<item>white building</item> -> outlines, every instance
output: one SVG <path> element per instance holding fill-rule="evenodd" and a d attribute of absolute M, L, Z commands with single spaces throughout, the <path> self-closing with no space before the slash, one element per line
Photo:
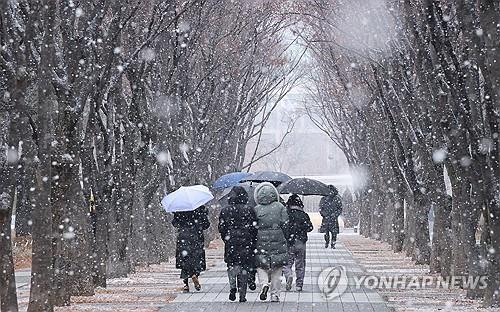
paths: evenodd
<path fill-rule="evenodd" d="M 263 132 L 257 155 L 261 155 L 277 147 L 294 119 L 295 125 L 292 131 L 286 138 L 281 147 L 270 155 L 252 165 L 252 171 L 265 170 L 281 171 L 292 176 L 315 176 L 319 177 L 326 176 L 344 175 L 349 174 L 347 162 L 343 153 L 331 140 L 328 136 L 315 126 L 304 111 L 304 94 L 297 87 L 296 92 L 288 94 L 281 102 L 271 116 Z M 255 150 L 256 139 L 247 146 L 247 162 Z"/>

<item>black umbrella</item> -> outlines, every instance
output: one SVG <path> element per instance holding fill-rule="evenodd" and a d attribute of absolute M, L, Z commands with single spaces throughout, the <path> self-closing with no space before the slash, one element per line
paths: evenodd
<path fill-rule="evenodd" d="M 311 195 L 315 195 L 326 196 L 331 194 L 330 188 L 325 184 L 319 181 L 311 179 L 305 178 L 296 178 L 282 184 L 278 187 L 278 191 L 282 194 L 288 194 Z"/>
<path fill-rule="evenodd" d="M 241 180 L 242 182 L 246 181 L 257 182 L 270 182 L 274 184 L 276 186 L 288 181 L 292 179 L 291 177 L 286 174 L 280 172 L 270 171 L 259 171 Z"/>

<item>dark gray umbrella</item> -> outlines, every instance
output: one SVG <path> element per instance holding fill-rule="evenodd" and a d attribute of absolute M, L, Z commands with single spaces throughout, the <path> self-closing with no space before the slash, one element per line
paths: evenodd
<path fill-rule="evenodd" d="M 305 178 L 296 178 L 282 184 L 278 187 L 278 191 L 282 194 L 287 194 L 310 195 L 315 195 L 326 196 L 331 194 L 330 188 L 325 184 L 319 181 L 311 179 Z"/>
<path fill-rule="evenodd" d="M 292 179 L 291 177 L 286 174 L 280 172 L 270 171 L 259 171 L 241 180 L 242 182 L 246 181 L 257 182 L 270 182 L 274 184 L 274 185 L 278 185 L 288 181 Z"/>

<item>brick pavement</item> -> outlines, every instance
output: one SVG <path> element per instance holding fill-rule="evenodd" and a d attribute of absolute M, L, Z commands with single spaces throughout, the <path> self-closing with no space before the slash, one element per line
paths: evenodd
<path fill-rule="evenodd" d="M 259 287 L 256 291 L 249 291 L 247 295 L 248 303 L 231 302 L 228 300 L 229 286 L 227 280 L 225 263 L 221 262 L 206 272 L 201 277 L 202 289 L 199 293 L 194 291 L 186 294 L 178 294 L 174 300 L 159 310 L 164 312 L 175 311 L 197 312 L 254 311 L 342 311 L 350 312 L 361 311 L 369 311 L 376 312 L 389 311 L 383 298 L 375 291 L 368 289 L 352 289 L 353 279 L 349 278 L 347 291 L 339 297 L 329 301 L 324 298 L 317 284 L 317 279 L 321 271 L 331 266 L 342 265 L 346 267 L 348 272 L 348 277 L 352 277 L 352 274 L 362 274 L 363 270 L 355 261 L 350 252 L 339 242 L 336 249 L 324 249 L 323 235 L 315 233 L 310 235 L 307 245 L 307 254 L 306 275 L 302 292 L 284 292 L 284 282 L 282 283 L 281 303 L 261 302 L 258 298 Z"/>
<path fill-rule="evenodd" d="M 203 288 L 197 293 L 191 284 L 192 292 L 187 294 L 181 293 L 181 282 L 173 262 L 142 269 L 126 278 L 109 280 L 109 287 L 105 290 L 101 290 L 92 297 L 80 297 L 72 298 L 72 306 L 56 309 L 60 311 L 167 311 L 206 312 L 285 311 L 289 312 L 316 311 L 376 312 L 389 311 L 387 304 L 384 300 L 376 291 L 369 289 L 354 289 L 352 275 L 365 274 L 364 270 L 356 261 L 349 250 L 347 250 L 342 242 L 338 242 L 337 249 L 325 249 L 322 234 L 312 233 L 307 244 L 307 257 L 306 272 L 303 291 L 299 293 L 294 291 L 288 292 L 284 291 L 284 279 L 279 303 L 261 302 L 258 298 L 258 289 L 247 293 L 247 303 L 232 302 L 228 300 L 229 288 L 226 271 L 226 266 L 222 259 L 222 250 L 207 250 L 209 269 L 200 277 Z M 334 265 L 341 265 L 347 268 L 348 284 L 346 292 L 339 297 L 328 301 L 324 298 L 317 284 L 317 280 L 321 271 Z M 21 311 L 26 309 L 29 292 L 29 270 L 16 272 L 20 299 Z M 340 234 L 341 241 L 344 235 Z"/>

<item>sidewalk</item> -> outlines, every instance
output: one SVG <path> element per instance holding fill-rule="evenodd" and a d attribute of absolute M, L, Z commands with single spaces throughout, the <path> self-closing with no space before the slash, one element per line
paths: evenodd
<path fill-rule="evenodd" d="M 337 249 L 324 249 L 323 234 L 311 234 L 307 246 L 307 266 L 303 292 L 285 292 L 283 283 L 280 303 L 262 302 L 258 299 L 258 289 L 247 294 L 248 303 L 229 302 L 228 298 L 229 290 L 225 264 L 221 262 L 215 267 L 207 271 L 201 278 L 203 288 L 201 292 L 194 292 L 187 294 L 178 294 L 172 302 L 164 306 L 160 311 L 164 312 L 185 311 L 215 311 L 219 312 L 232 311 L 335 311 L 353 312 L 358 311 L 389 311 L 382 297 L 372 290 L 366 289 L 355 290 L 350 288 L 341 296 L 331 301 L 326 301 L 323 297 L 317 284 L 317 279 L 321 271 L 333 265 L 342 265 L 348 268 L 349 272 L 354 273 L 362 271 L 361 267 L 356 263 L 352 256 L 342 243 L 337 243 Z"/>
<path fill-rule="evenodd" d="M 302 292 L 286 292 L 282 283 L 281 303 L 261 302 L 258 298 L 258 289 L 247 293 L 247 303 L 232 302 L 228 301 L 229 287 L 227 280 L 226 266 L 222 259 L 223 255 L 223 248 L 207 250 L 207 256 L 208 270 L 201 275 L 202 291 L 196 292 L 191 284 L 192 292 L 185 294 L 181 292 L 181 283 L 179 279 L 179 270 L 175 269 L 174 262 L 157 265 L 142 269 L 126 278 L 109 280 L 107 289 L 98 289 L 94 297 L 73 297 L 71 307 L 56 308 L 56 311 L 136 311 L 144 312 L 157 311 L 167 312 L 182 311 L 216 312 L 235 311 L 317 311 L 376 312 L 389 311 L 385 301 L 376 291 L 368 289 L 353 289 L 352 274 L 363 274 L 363 270 L 343 244 L 344 236 L 353 236 L 348 234 L 339 236 L 340 241 L 337 245 L 337 249 L 324 248 L 323 234 L 310 234 L 307 246 L 307 263 L 305 281 Z M 349 277 L 347 291 L 339 297 L 329 301 L 325 300 L 317 284 L 317 280 L 321 271 L 335 265 L 346 266 Z M 26 287 L 22 286 L 18 289 L 25 294 L 20 298 L 22 311 L 26 309 L 29 293 Z M 19 276 L 25 275 L 26 271 Z"/>

